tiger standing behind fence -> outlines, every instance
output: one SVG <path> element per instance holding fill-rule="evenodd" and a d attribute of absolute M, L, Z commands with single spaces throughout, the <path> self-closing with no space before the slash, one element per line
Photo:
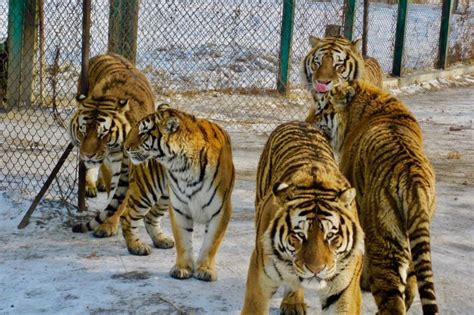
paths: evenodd
<path fill-rule="evenodd" d="M 363 279 L 362 285 L 369 286 L 379 310 L 379 314 L 405 314 L 413 301 L 417 283 L 424 314 L 438 314 L 435 293 L 431 259 L 430 238 L 430 224 L 435 208 L 435 176 L 431 165 L 423 151 L 422 132 L 415 118 L 398 99 L 364 81 L 354 81 L 350 83 L 345 83 L 331 90 L 329 106 L 323 110 L 319 117 L 331 117 L 332 123 L 328 125 L 324 119 L 316 123 L 327 130 L 336 139 L 334 149 L 340 153 L 340 168 L 357 191 L 356 199 L 363 229 L 366 235 Z"/>
<path fill-rule="evenodd" d="M 280 307 L 281 314 L 305 314 L 304 288 L 317 289 L 324 313 L 339 314 L 361 314 L 361 292 L 359 284 L 362 265 L 364 235 L 359 224 L 354 200 L 355 191 L 339 170 L 331 149 L 323 133 L 318 129 L 305 122 L 290 122 L 279 126 L 271 134 L 265 146 L 258 165 L 256 195 L 256 245 L 252 255 L 248 272 L 246 293 L 242 314 L 268 314 L 270 298 L 281 285 L 285 286 L 284 298 Z"/>
<path fill-rule="evenodd" d="M 96 217 L 87 223 L 78 224 L 73 227 L 73 232 L 84 232 L 94 230 L 94 235 L 98 237 L 107 237 L 117 233 L 120 213 L 117 209 L 122 202 L 128 189 L 129 175 L 129 162 L 123 151 L 123 144 L 131 126 L 143 117 L 155 110 L 154 94 L 146 77 L 127 60 L 120 55 L 109 53 L 92 57 L 89 62 L 88 76 L 89 90 L 87 95 L 81 95 L 77 97 L 78 107 L 70 122 L 70 133 L 72 141 L 80 150 L 80 157 L 88 169 L 86 178 L 89 184 L 96 179 L 99 167 L 105 165 L 110 174 L 110 183 L 107 207 L 98 213 Z"/>
<path fill-rule="evenodd" d="M 124 146 L 133 163 L 140 163 L 150 159 L 155 159 L 163 165 L 168 176 L 171 206 L 170 215 L 177 253 L 176 263 L 169 273 L 173 278 L 186 279 L 193 276 L 203 281 L 215 281 L 217 277 L 215 266 L 215 257 L 230 220 L 232 210 L 231 197 L 235 175 L 230 138 L 224 129 L 209 121 L 166 106 L 160 106 L 156 112 L 146 117 L 133 127 Z M 131 207 L 126 210 L 122 218 L 122 229 L 130 252 L 134 253 L 138 238 L 135 221 L 147 214 L 142 207 Z M 195 222 L 205 224 L 205 235 L 195 267 L 193 258 L 192 237 Z"/>
<path fill-rule="evenodd" d="M 326 37 L 321 39 L 310 35 L 309 40 L 311 46 L 310 50 L 303 60 L 301 71 L 302 80 L 305 86 L 311 93 L 313 97 L 314 103 L 307 115 L 306 122 L 314 123 L 316 116 L 327 106 L 328 100 L 328 96 L 327 92 L 342 82 L 350 81 L 358 79 L 362 79 L 370 82 L 378 87 L 382 87 L 383 79 L 383 72 L 379 64 L 376 59 L 366 56 L 363 57 L 360 52 L 362 42 L 361 38 L 352 42 L 342 37 Z"/>

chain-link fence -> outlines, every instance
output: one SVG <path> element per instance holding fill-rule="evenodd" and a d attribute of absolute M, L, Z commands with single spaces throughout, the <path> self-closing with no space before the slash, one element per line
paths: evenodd
<path fill-rule="evenodd" d="M 153 1 L 96 0 L 92 2 L 90 56 L 111 50 L 136 60 L 137 67 L 146 74 L 155 90 L 157 97 L 200 116 L 215 120 L 231 131 L 267 133 L 280 123 L 292 119 L 303 119 L 310 103 L 309 96 L 301 87 L 299 75 L 301 59 L 309 49 L 308 35 L 324 36 L 327 25 L 344 26 L 347 10 L 347 0 L 305 0 L 295 1 L 287 95 L 282 96 L 276 91 L 280 62 L 280 43 L 282 32 L 283 0 L 169 0 Z M 18 190 L 25 194 L 37 192 L 69 142 L 67 134 L 68 119 L 75 108 L 74 102 L 81 65 L 81 41 L 82 1 L 27 0 L 23 1 L 0 0 L 0 128 L 2 132 L 1 145 L 0 190 Z M 432 67 L 437 57 L 440 9 L 440 4 L 409 4 L 404 68 L 415 69 Z M 367 39 L 368 54 L 378 59 L 388 74 L 392 68 L 397 18 L 397 4 L 370 2 Z M 465 41 L 465 36 L 472 36 L 472 12 L 468 5 L 462 7 L 458 17 L 452 19 L 454 37 L 450 50 L 456 61 L 472 59 L 472 41 Z M 70 201 L 75 199 L 75 187 L 77 180 L 77 159 L 76 154 L 69 156 L 48 195 Z M 355 7 L 353 38 L 361 38 L 363 27 L 363 0 L 356 0 Z"/>

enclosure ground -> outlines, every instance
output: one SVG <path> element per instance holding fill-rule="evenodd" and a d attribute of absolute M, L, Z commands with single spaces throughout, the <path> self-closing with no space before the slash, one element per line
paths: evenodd
<path fill-rule="evenodd" d="M 121 235 L 106 239 L 97 239 L 89 234 L 74 234 L 70 232 L 71 223 L 77 219 L 69 215 L 65 207 L 53 202 L 43 201 L 26 229 L 17 231 L 16 227 L 32 200 L 18 194 L 7 192 L 0 193 L 0 313 L 22 314 L 26 313 L 109 314 L 131 313 L 184 314 L 238 314 L 242 305 L 248 263 L 255 239 L 254 224 L 254 196 L 256 167 L 266 136 L 238 131 L 231 132 L 237 176 L 233 197 L 234 213 L 218 256 L 217 266 L 219 280 L 213 283 L 206 283 L 193 279 L 181 281 L 169 278 L 168 273 L 174 261 L 174 250 L 154 250 L 150 256 L 140 257 L 129 255 Z M 434 166 L 437 177 L 437 208 L 432 227 L 432 251 L 437 295 L 442 314 L 474 314 L 474 275 L 471 270 L 474 257 L 474 219 L 472 212 L 474 205 L 474 91 L 472 87 L 444 89 L 444 90 L 401 97 L 415 114 L 424 130 L 426 152 Z M 319 314 L 317 298 L 313 292 L 307 292 L 307 302 L 310 306 L 310 314 Z M 373 299 L 367 292 L 364 297 L 364 314 L 373 314 L 375 310 Z M 272 300 L 272 314 L 277 314 L 282 292 L 278 292 Z M 202 229 L 198 229 L 194 240 L 196 254 L 202 241 Z M 408 313 L 422 314 L 418 298 Z M 140 233 L 146 242 L 151 243 L 143 228 Z M 165 229 L 170 232 L 169 221 L 165 220 Z"/>

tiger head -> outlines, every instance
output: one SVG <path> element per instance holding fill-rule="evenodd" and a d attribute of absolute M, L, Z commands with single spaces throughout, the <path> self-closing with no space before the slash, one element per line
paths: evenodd
<path fill-rule="evenodd" d="M 351 253 L 362 241 L 362 231 L 357 223 L 357 215 L 354 200 L 356 191 L 346 182 L 341 190 L 334 190 L 334 184 L 330 180 L 324 181 L 318 181 L 308 171 L 297 171 L 289 181 L 277 181 L 273 187 L 273 202 L 278 210 L 266 233 L 267 243 L 275 257 L 291 268 L 290 272 L 296 275 L 305 287 L 320 289 L 326 285 L 326 280 L 333 278 L 338 271 L 340 261 Z"/>
<path fill-rule="evenodd" d="M 310 35 L 309 41 L 311 45 L 311 49 L 303 60 L 302 69 L 302 78 L 307 88 L 317 100 L 323 99 L 330 90 L 342 82 L 360 79 L 364 72 L 364 61 L 360 52 L 361 44 L 361 40 L 350 41 L 341 37 L 326 37 L 321 39 Z"/>
<path fill-rule="evenodd" d="M 138 164 L 149 159 L 157 159 L 162 162 L 166 162 L 166 157 L 173 156 L 180 153 L 186 144 L 190 142 L 188 138 L 190 134 L 185 126 L 186 115 L 180 111 L 170 108 L 168 104 L 160 104 L 156 112 L 145 117 L 138 122 L 130 131 L 125 142 L 125 150 L 133 164 Z"/>
<path fill-rule="evenodd" d="M 127 100 L 119 100 L 107 97 L 90 99 L 80 94 L 77 99 L 79 104 L 77 110 L 71 119 L 69 131 L 72 143 L 80 149 L 80 157 L 84 162 L 87 167 L 95 167 L 101 164 L 110 152 L 122 151 L 123 143 L 125 139 L 125 135 L 128 131 L 130 127 L 125 114 L 129 109 Z"/>

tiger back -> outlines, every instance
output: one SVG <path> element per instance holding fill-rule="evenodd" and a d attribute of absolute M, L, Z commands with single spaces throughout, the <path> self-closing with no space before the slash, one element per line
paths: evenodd
<path fill-rule="evenodd" d="M 81 95 L 77 96 L 78 106 L 70 121 L 70 133 L 71 139 L 75 146 L 79 148 L 80 157 L 87 169 L 86 179 L 89 186 L 98 178 L 99 168 L 105 173 L 110 173 L 110 178 L 107 189 L 109 193 L 106 208 L 100 211 L 95 218 L 86 223 L 78 224 L 73 227 L 73 232 L 84 232 L 94 230 L 94 235 L 100 237 L 110 236 L 117 232 L 120 213 L 116 211 L 124 198 L 128 185 L 128 159 L 123 154 L 123 144 L 131 125 L 145 115 L 153 112 L 155 108 L 153 91 L 146 77 L 127 60 L 120 55 L 110 53 L 92 57 L 89 62 L 88 74 L 89 90 L 87 95 Z M 91 188 L 91 196 L 95 195 L 95 190 Z"/>
<path fill-rule="evenodd" d="M 330 126 L 323 119 L 316 124 L 328 129 L 331 136 L 337 138 L 335 150 L 340 153 L 340 168 L 357 191 L 356 199 L 363 229 L 366 235 L 366 253 L 362 283 L 363 287 L 370 288 L 377 304 L 380 314 L 405 314 L 412 303 L 416 292 L 417 283 L 424 314 L 438 314 L 438 309 L 435 295 L 430 246 L 430 224 L 435 209 L 435 177 L 433 169 L 423 151 L 422 132 L 415 118 L 397 98 L 364 81 L 356 81 L 338 86 L 330 92 L 331 98 L 330 105 L 321 113 L 320 117 L 332 117 Z"/>
<path fill-rule="evenodd" d="M 186 279 L 192 277 L 205 281 L 217 281 L 217 273 L 215 269 L 215 258 L 220 244 L 223 238 L 232 213 L 231 197 L 235 175 L 230 138 L 226 131 L 215 123 L 163 105 L 154 113 L 145 117 L 133 128 L 127 138 L 125 148 L 133 163 L 137 164 L 152 160 L 159 162 L 166 171 L 171 205 L 170 215 L 177 252 L 176 262 L 170 271 L 171 276 L 178 279 Z M 122 229 L 130 252 L 135 254 L 140 244 L 134 222 L 148 213 L 142 206 L 128 209 L 122 218 Z M 197 260 L 194 265 L 192 245 L 193 228 L 196 223 L 205 224 L 205 234 Z"/>
<path fill-rule="evenodd" d="M 316 289 L 321 300 L 323 312 L 334 314 L 361 314 L 361 294 L 359 283 L 362 268 L 363 242 L 364 236 L 358 220 L 354 199 L 355 191 L 339 170 L 330 147 L 322 132 L 318 129 L 305 122 L 291 122 L 280 125 L 272 132 L 264 148 L 258 165 L 256 195 L 256 245 L 252 255 L 248 272 L 246 292 L 242 314 L 268 314 L 270 299 L 280 286 L 285 286 L 284 298 L 280 307 L 281 314 L 304 314 L 306 310 L 304 299 L 304 288 Z"/>
<path fill-rule="evenodd" d="M 383 72 L 377 60 L 371 57 L 361 55 L 361 49 L 362 39 L 351 41 L 341 37 L 326 37 L 321 39 L 310 35 L 309 41 L 312 48 L 302 61 L 301 75 L 305 86 L 311 93 L 314 100 L 314 107 L 311 107 L 306 119 L 307 122 L 314 123 L 315 116 L 319 114 L 325 107 L 328 101 L 328 92 L 340 83 L 355 80 L 365 80 L 379 87 L 382 87 L 383 81 Z"/>

